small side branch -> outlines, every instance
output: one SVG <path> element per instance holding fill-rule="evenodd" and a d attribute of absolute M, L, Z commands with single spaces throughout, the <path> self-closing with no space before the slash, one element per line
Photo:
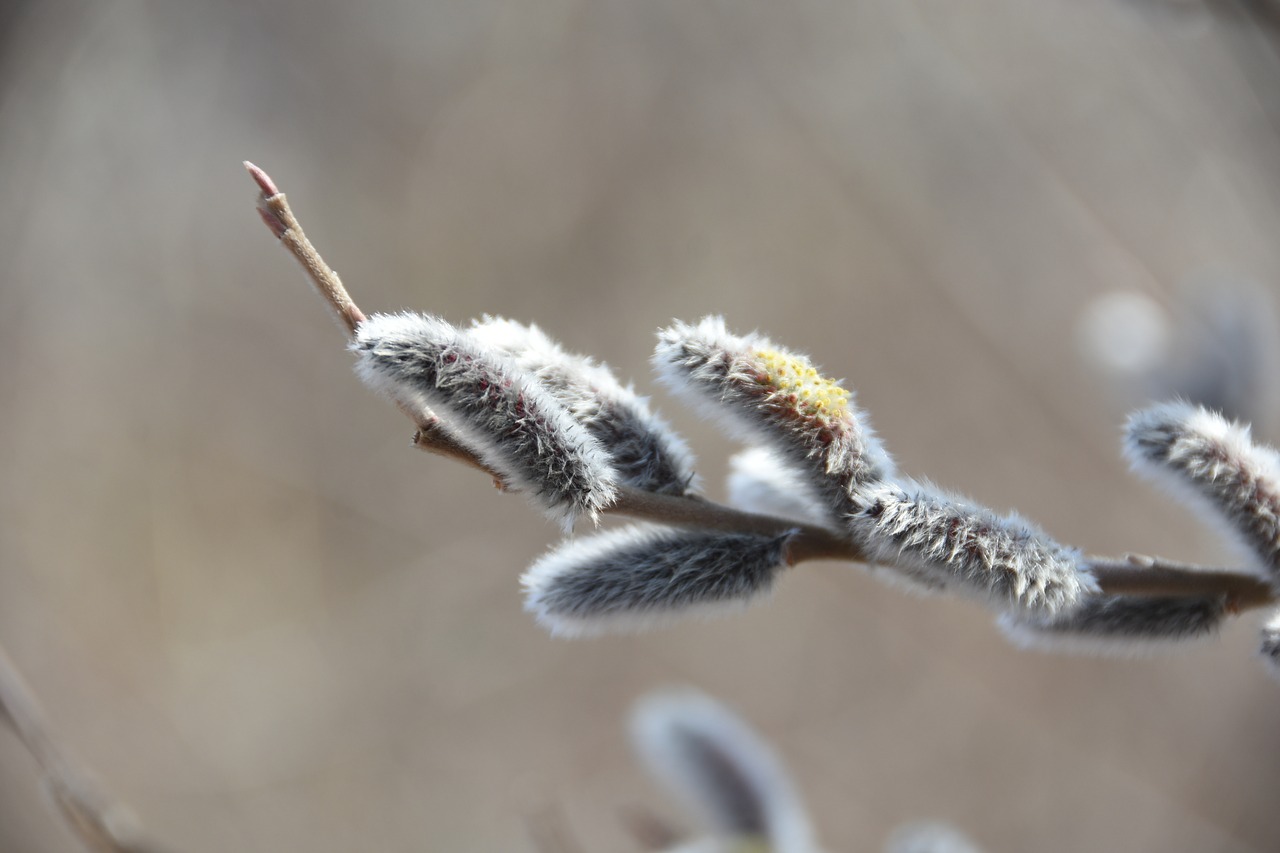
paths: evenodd
<path fill-rule="evenodd" d="M 47 788 L 56 806 L 70 828 L 87 849 L 96 853 L 160 853 L 160 848 L 144 838 L 141 828 L 130 810 L 105 792 L 92 773 L 59 744 L 40 704 L 8 655 L 0 647 L 0 721 L 14 732 L 40 767 Z"/>
<path fill-rule="evenodd" d="M 623 487 L 617 501 L 604 512 L 666 525 L 734 532 L 775 534 L 799 528 L 789 553 L 791 564 L 820 558 L 868 563 L 867 555 L 852 540 L 824 527 L 799 524 L 785 519 L 748 513 L 699 498 L 667 496 Z M 1155 558 L 1131 556 L 1124 558 L 1091 557 L 1087 562 L 1104 595 L 1127 595 L 1156 597 L 1202 597 L 1225 596 L 1232 608 L 1238 611 L 1276 604 L 1277 594 L 1267 582 L 1247 571 L 1193 566 Z M 340 280 L 311 244 L 278 188 L 264 171 L 248 162 L 244 163 L 261 191 L 259 211 L 269 229 L 300 263 L 350 338 L 366 316 L 346 292 Z M 503 481 L 468 448 L 457 442 L 430 411 L 412 411 L 400 405 L 417 426 L 413 444 L 420 449 L 455 459 L 490 474 L 500 488 Z"/>

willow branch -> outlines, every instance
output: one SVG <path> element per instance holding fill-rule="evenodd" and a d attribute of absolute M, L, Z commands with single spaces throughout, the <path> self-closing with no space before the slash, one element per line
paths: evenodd
<path fill-rule="evenodd" d="M 322 297 L 349 340 L 366 317 L 350 296 L 337 273 L 325 261 L 309 240 L 293 213 L 284 195 L 265 171 L 246 160 L 244 166 L 259 187 L 258 212 L 264 223 L 301 266 L 318 294 Z M 501 484 L 500 478 L 468 449 L 456 441 L 444 428 L 435 414 L 424 407 L 415 409 L 398 402 L 398 406 L 418 427 L 413 443 L 421 449 L 452 458 L 484 471 L 494 477 L 496 483 Z"/>
<path fill-rule="evenodd" d="M 856 543 L 825 527 L 741 511 L 700 498 L 661 495 L 627 487 L 619 487 L 619 499 L 604 512 L 666 525 L 733 532 L 773 534 L 799 529 L 788 551 L 791 563 L 822 558 L 867 563 L 869 559 Z M 1104 594 L 1156 597 L 1226 597 L 1233 608 L 1240 611 L 1276 603 L 1276 593 L 1266 581 L 1246 571 L 1203 567 L 1144 556 L 1129 556 L 1122 558 L 1090 557 L 1086 562 Z M 267 226 L 301 265 L 350 338 L 365 317 L 335 274 L 311 244 L 278 188 L 263 170 L 246 161 L 245 165 L 261 190 L 258 210 Z M 501 487 L 501 479 L 470 450 L 453 439 L 434 414 L 426 410 L 415 411 L 399 405 L 418 427 L 413 441 L 417 448 L 453 458 L 490 474 Z"/>
<path fill-rule="evenodd" d="M 46 786 L 59 812 L 85 848 L 96 853 L 158 853 L 161 849 L 145 839 L 139 823 L 128 808 L 108 795 L 92 773 L 60 745 L 42 707 L 8 655 L 0 647 L 0 721 L 14 732 L 41 769 Z"/>

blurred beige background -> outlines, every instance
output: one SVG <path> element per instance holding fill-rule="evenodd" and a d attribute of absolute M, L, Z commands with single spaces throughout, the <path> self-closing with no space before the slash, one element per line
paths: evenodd
<path fill-rule="evenodd" d="M 635 379 L 692 441 L 716 497 L 731 447 L 651 386 L 646 361 L 658 325 L 722 311 L 738 329 L 760 328 L 847 378 L 905 470 L 1039 520 L 1056 537 L 1091 551 L 1225 562 L 1230 554 L 1185 511 L 1130 477 L 1118 457 L 1118 425 L 1144 389 L 1107 373 L 1080 335 L 1095 299 L 1118 291 L 1175 316 L 1189 281 L 1242 281 L 1273 292 L 1280 273 L 1280 64 L 1266 14 L 1249 4 L 1117 0 L 800 2 L 659 0 L 208 2 L 28 0 L 0 14 L 0 640 L 25 671 L 68 741 L 175 851 L 533 851 L 528 822 L 559 819 L 586 850 L 637 850 L 619 815 L 638 807 L 685 822 L 628 755 L 623 718 L 636 696 L 669 683 L 695 685 L 737 707 L 786 755 L 832 850 L 876 850 L 893 825 L 925 816 L 952 821 L 993 851 L 1271 851 L 1280 846 L 1280 688 L 1253 659 L 1257 618 L 1243 617 L 1217 640 L 1176 655 L 1135 661 L 1076 660 L 1015 651 L 971 604 L 910 598 L 848 565 L 806 564 L 748 614 L 644 636 L 575 643 L 549 639 L 521 610 L 518 573 L 558 535 L 529 508 L 463 468 L 411 450 L 409 423 L 358 385 L 338 334 L 292 262 L 257 221 L 245 157 L 279 180 L 314 238 L 366 310 L 421 308 L 460 321 L 489 311 L 532 322 Z M 65 851 L 75 843 L 42 803 L 34 763 L 10 734 L 0 730 L 0 851 Z M 1256 416 L 1265 420 L 1275 364 L 1254 360 Z"/>

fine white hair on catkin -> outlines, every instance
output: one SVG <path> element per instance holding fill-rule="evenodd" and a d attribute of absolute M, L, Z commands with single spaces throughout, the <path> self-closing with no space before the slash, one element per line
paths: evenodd
<path fill-rule="evenodd" d="M 870 483 L 855 491 L 855 510 L 849 519 L 849 527 L 872 561 L 899 570 L 926 587 L 940 587 L 1013 609 L 1049 613 L 1068 610 L 1097 587 L 1079 552 L 1059 544 L 1017 514 L 1000 515 L 924 484 L 904 479 L 894 483 Z"/>
<path fill-rule="evenodd" d="M 566 351 L 535 325 L 487 316 L 475 322 L 468 332 L 478 341 L 508 354 L 522 372 L 535 377 L 587 431 L 609 450 L 620 484 L 661 494 L 683 495 L 698 488 L 693 457 L 686 443 L 666 421 L 651 411 L 646 399 L 636 394 L 631 387 L 622 385 L 606 365 Z"/>
<path fill-rule="evenodd" d="M 741 337 L 728 332 L 722 317 L 710 316 L 693 325 L 677 322 L 660 332 L 652 362 L 660 380 L 700 413 L 719 422 L 745 442 L 767 445 L 802 474 L 825 505 L 829 521 L 837 523 L 850 511 L 849 491 L 859 483 L 893 477 L 894 464 L 853 402 L 852 395 L 837 382 L 822 377 L 805 356 L 780 348 L 758 332 Z"/>
<path fill-rule="evenodd" d="M 774 516 L 801 523 L 820 525 L 827 523 L 828 511 L 814 494 L 810 481 L 780 459 L 774 451 L 764 447 L 752 447 L 735 454 L 730 460 L 730 472 L 726 482 L 730 506 L 749 512 Z"/>
<path fill-rule="evenodd" d="M 763 842 L 775 853 L 818 853 L 814 833 L 800 797 L 784 767 L 767 743 L 733 712 L 707 696 L 692 690 L 673 690 L 652 694 L 640 700 L 632 712 L 631 729 L 634 748 L 655 778 L 681 802 L 691 807 L 718 839 Z M 729 844 L 717 849 L 732 849 Z"/>
<path fill-rule="evenodd" d="M 785 565 L 788 544 L 795 531 L 773 536 L 686 530 L 650 524 L 640 524 L 566 541 L 534 563 L 521 578 L 526 592 L 526 610 L 555 635 L 571 637 L 640 630 L 690 615 L 708 614 L 729 608 L 738 608 L 768 592 L 779 569 Z"/>
<path fill-rule="evenodd" d="M 997 625 L 1010 641 L 1021 648 L 1045 651 L 1121 657 L 1127 657 L 1173 649 L 1182 644 L 1215 635 L 1230 613 L 1225 596 L 1193 598 L 1127 596 L 1088 596 L 1072 611 L 1051 616 L 1005 613 L 997 621 Z"/>
<path fill-rule="evenodd" d="M 1200 516 L 1207 514 L 1271 574 L 1272 579 L 1280 580 L 1280 456 L 1271 448 L 1252 443 L 1248 426 L 1234 423 L 1207 409 L 1181 401 L 1161 404 L 1132 414 L 1126 426 L 1125 451 L 1135 470 L 1168 487 L 1172 493 L 1185 499 Z"/>
<path fill-rule="evenodd" d="M 513 488 L 525 494 L 568 529 L 580 514 L 595 519 L 601 510 L 615 499 L 617 478 L 607 451 L 538 382 L 522 374 L 511 359 L 436 316 L 408 313 L 371 316 L 358 327 L 350 349 L 358 355 L 357 372 L 365 384 L 395 400 L 425 405 L 436 411 L 454 433 Z"/>

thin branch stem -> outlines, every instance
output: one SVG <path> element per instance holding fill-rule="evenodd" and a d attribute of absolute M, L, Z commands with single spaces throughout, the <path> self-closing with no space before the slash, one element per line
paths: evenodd
<path fill-rule="evenodd" d="M 1258 576 L 1242 571 L 1174 562 L 1158 558 L 1132 555 L 1123 559 L 1092 557 L 1086 560 L 1104 594 L 1155 597 L 1206 597 L 1225 596 L 1233 609 L 1240 611 L 1269 606 L 1276 602 L 1276 593 L 1267 581 Z"/>
<path fill-rule="evenodd" d="M 145 839 L 136 818 L 128 808 L 108 795 L 91 772 L 60 745 L 41 705 L 8 655 L 0 647 L 0 721 L 14 732 L 40 767 L 47 787 L 57 808 L 74 833 L 87 849 L 99 853 L 158 853 L 159 848 Z"/>
<path fill-rule="evenodd" d="M 700 498 L 661 495 L 621 486 L 618 500 L 604 512 L 672 526 L 739 532 L 774 534 L 798 530 L 789 550 L 790 563 L 823 558 L 868 563 L 867 555 L 851 540 L 827 528 L 741 511 Z M 1226 597 L 1231 607 L 1238 611 L 1271 605 L 1277 601 L 1276 593 L 1266 581 L 1246 571 L 1204 567 L 1141 556 L 1119 558 L 1093 557 L 1086 560 L 1104 595 L 1160 597 Z M 261 190 L 259 211 L 270 230 L 300 263 L 350 337 L 365 317 L 332 271 L 306 237 L 283 195 L 265 172 L 247 161 L 245 165 Z M 413 444 L 423 450 L 447 456 L 488 473 L 501 488 L 502 480 L 469 449 L 456 441 L 433 413 L 409 411 L 404 405 L 400 408 L 418 425 Z"/>
<path fill-rule="evenodd" d="M 285 196 L 266 172 L 251 162 L 245 161 L 244 166 L 260 189 L 258 212 L 264 223 L 302 267 L 317 292 L 323 299 L 349 339 L 353 338 L 359 325 L 368 319 L 350 296 L 337 273 L 331 268 L 312 244 L 294 215 Z M 397 406 L 413 420 L 418 430 L 413 442 L 419 448 L 455 459 L 489 473 L 501 487 L 501 479 L 468 449 L 456 441 L 441 424 L 439 418 L 427 408 L 413 409 L 398 401 Z"/>
<path fill-rule="evenodd" d="M 337 274 L 323 259 L 310 242 L 291 211 L 284 195 L 265 172 L 247 160 L 244 165 L 260 188 L 259 214 L 268 227 L 302 266 L 313 283 L 349 336 L 353 335 L 356 329 L 366 318 L 350 297 Z"/>

